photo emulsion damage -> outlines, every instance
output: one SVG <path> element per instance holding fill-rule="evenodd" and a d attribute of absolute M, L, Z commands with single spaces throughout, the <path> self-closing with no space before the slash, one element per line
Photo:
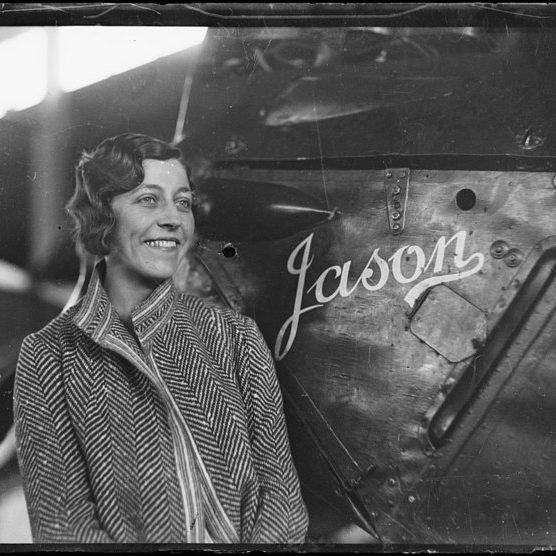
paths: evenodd
<path fill-rule="evenodd" d="M 90 5 L 22 10 L 21 4 L 1 5 L 0 47 L 0 295 L 0 544 L 84 543 L 94 551 L 99 543 L 167 544 L 185 551 L 201 544 L 223 549 L 404 551 L 469 549 L 518 552 L 551 547 L 556 540 L 556 416 L 554 363 L 556 323 L 556 147 L 554 7 L 405 4 L 276 4 Z"/>

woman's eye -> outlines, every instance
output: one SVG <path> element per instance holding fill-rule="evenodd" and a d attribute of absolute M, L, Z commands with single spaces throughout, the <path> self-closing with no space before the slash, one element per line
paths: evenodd
<path fill-rule="evenodd" d="M 140 203 L 147 206 L 153 205 L 157 202 L 155 197 L 151 195 L 146 195 L 148 196 L 144 196 L 139 199 L 139 203 Z"/>
<path fill-rule="evenodd" d="M 184 199 L 179 199 L 177 202 L 178 208 L 182 209 L 183 210 L 190 210 L 192 205 L 191 199 L 187 198 L 182 198 Z"/>

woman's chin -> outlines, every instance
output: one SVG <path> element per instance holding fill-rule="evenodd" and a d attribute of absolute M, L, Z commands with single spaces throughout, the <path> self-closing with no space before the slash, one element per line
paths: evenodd
<path fill-rule="evenodd" d="M 146 276 L 147 280 L 149 280 L 153 282 L 158 284 L 163 282 L 169 279 L 174 275 L 175 269 L 171 270 L 173 271 L 161 271 L 152 273 L 148 276 Z"/>
<path fill-rule="evenodd" d="M 156 285 L 165 281 L 172 277 L 176 270 L 176 265 L 158 265 L 153 267 L 145 268 L 144 270 L 140 275 L 142 280 L 144 283 Z"/>

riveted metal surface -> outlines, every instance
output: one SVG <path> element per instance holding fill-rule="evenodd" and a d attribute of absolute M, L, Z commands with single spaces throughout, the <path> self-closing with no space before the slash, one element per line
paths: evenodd
<path fill-rule="evenodd" d="M 402 233 L 405 225 L 406 215 L 408 204 L 408 198 L 410 179 L 410 171 L 407 169 L 391 169 L 385 170 L 384 176 L 384 186 L 386 198 L 386 205 L 390 229 L 393 234 L 397 234 Z"/>
<path fill-rule="evenodd" d="M 338 218 L 320 227 L 263 245 L 242 242 L 236 245 L 241 256 L 229 259 L 216 254 L 221 245 L 203 242 L 203 256 L 223 267 L 241 294 L 248 314 L 254 315 L 273 351 L 281 328 L 284 338 L 291 334 L 296 304 L 300 310 L 316 305 L 316 290 L 325 302 L 299 315 L 291 348 L 277 368 L 285 366 L 301 387 L 299 399 L 310 402 L 322 424 L 305 423 L 322 440 L 319 445 L 334 463 L 339 493 L 348 488 L 362 503 L 381 536 L 389 542 L 399 542 L 403 536 L 410 542 L 448 542 L 459 537 L 458 527 L 434 527 L 436 517 L 426 510 L 433 499 L 425 490 L 433 483 L 432 493 L 442 488 L 443 459 L 458 452 L 455 443 L 464 441 L 451 436 L 441 446 L 429 443 L 426 432 L 433 417 L 468 368 L 468 360 L 452 364 L 410 331 L 411 319 L 420 304 L 416 296 L 412 308 L 406 300 L 413 287 L 424 280 L 453 275 L 458 278 L 442 285 L 486 314 L 487 338 L 497 324 L 512 318 L 505 312 L 550 243 L 546 233 L 556 230 L 550 211 L 556 208 L 551 173 L 412 171 L 408 203 L 427 208 L 414 213 L 409 209 L 404 234 L 393 236 L 385 219 L 384 171 L 343 171 L 253 170 L 254 169 L 219 170 L 219 176 L 277 182 L 301 188 L 339 210 Z M 516 269 L 491 256 L 491 245 L 502 238 L 508 245 L 529 255 Z M 454 200 L 458 190 L 473 187 L 477 199 L 473 209 L 459 212 Z M 306 474 L 315 455 L 297 444 L 294 456 Z M 532 199 L 549 209 L 531 218 L 522 212 Z M 483 492 L 467 488 L 453 504 L 466 504 L 467 493 L 478 503 Z M 483 265 L 467 278 L 460 273 L 479 261 Z M 338 494 L 323 490 L 321 494 L 332 506 Z M 471 344 L 475 350 L 482 350 L 484 337 Z M 475 433 L 468 427 L 462 439 Z M 286 389 L 290 379 L 282 375 Z M 315 483 L 313 476 L 301 480 Z M 453 309 L 447 313 L 458 319 Z"/>
<path fill-rule="evenodd" d="M 416 497 L 425 497 L 427 503 L 419 508 L 428 516 L 427 524 L 440 535 L 463 543 L 483 543 L 492 541 L 494 529 L 502 530 L 506 544 L 544 544 L 554 535 L 549 516 L 556 510 L 552 463 L 555 456 L 554 404 L 550 394 L 555 386 L 554 366 L 556 323 L 556 283 L 554 269 L 556 254 L 553 250 L 545 261 L 552 271 L 545 274 L 544 286 L 493 369 L 484 385 L 476 391 L 466 411 L 459 416 L 458 424 L 436 455 L 434 469 L 430 465 L 415 487 Z M 411 521 L 412 508 L 399 506 L 400 518 Z"/>
<path fill-rule="evenodd" d="M 554 302 L 541 285 L 551 280 L 546 265 L 531 286 L 531 276 L 556 233 L 554 183 L 556 114 L 553 109 L 554 36 L 536 28 L 459 29 L 456 43 L 448 32 L 426 29 L 370 29 L 285 30 L 212 30 L 206 40 L 208 55 L 192 91 L 186 154 L 212 160 L 217 177 L 279 183 L 310 194 L 326 210 L 338 209 L 338 218 L 262 245 L 242 242 L 235 246 L 240 256 L 228 259 L 215 255 L 222 246 L 203 241 L 207 265 L 223 266 L 240 293 L 247 313 L 255 317 L 277 359 L 283 383 L 301 409 L 300 425 L 311 429 L 312 447 L 293 442 L 303 484 L 318 484 L 313 461 L 326 462 L 329 477 L 320 492 L 322 505 L 334 506 L 342 493 L 354 516 L 364 513 L 386 542 L 418 543 L 487 542 L 502 544 L 505 539 L 542 540 L 543 529 L 556 537 L 556 526 L 549 521 L 554 494 L 549 487 L 545 496 L 538 484 L 556 484 L 556 473 L 548 466 L 529 461 L 524 452 L 542 454 L 544 437 L 533 432 L 535 419 L 545 424 L 537 428 L 552 443 L 552 407 L 542 394 L 554 389 L 549 373 L 551 325 L 530 316 L 526 307 L 544 298 L 547 312 Z M 487 330 L 475 336 L 455 302 L 430 311 L 417 335 L 417 319 L 425 316 L 427 293 L 442 285 L 477 309 Z M 368 58 L 357 55 L 359 46 L 398 40 L 400 56 L 389 47 Z M 513 524 L 509 499 L 535 509 L 528 515 L 518 510 Z M 282 42 L 288 40 L 304 53 L 289 59 Z M 432 98 L 420 102 L 420 92 L 437 88 Z M 326 57 L 344 40 L 341 55 Z M 459 395 L 464 384 L 470 385 L 469 396 Z M 300 49 L 300 40 L 317 49 Z M 391 90 L 375 81 L 385 78 Z"/>

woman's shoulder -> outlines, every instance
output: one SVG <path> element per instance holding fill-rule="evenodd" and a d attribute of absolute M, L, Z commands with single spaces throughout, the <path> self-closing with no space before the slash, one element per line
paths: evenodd
<path fill-rule="evenodd" d="M 208 302 L 198 297 L 182 294 L 179 302 L 178 319 L 183 318 L 185 322 L 193 323 L 196 331 L 207 346 L 213 346 L 218 352 L 231 354 L 238 353 L 254 353 L 261 361 L 266 358 L 268 350 L 267 345 L 256 323 L 253 319 L 230 308 Z"/>
<path fill-rule="evenodd" d="M 74 306 L 63 312 L 62 312 L 40 329 L 26 336 L 23 343 L 23 347 L 30 344 L 37 344 L 49 346 L 55 346 L 60 344 L 61 339 L 67 335 L 67 333 L 74 330 L 73 317 L 78 310 L 78 306 Z"/>
<path fill-rule="evenodd" d="M 230 308 L 216 302 L 187 294 L 180 294 L 179 299 L 179 304 L 187 310 L 193 316 L 211 316 L 216 318 L 220 318 L 232 320 L 242 320 L 246 317 L 240 313 Z"/>
<path fill-rule="evenodd" d="M 196 323 L 210 322 L 227 327 L 231 327 L 235 331 L 242 330 L 252 322 L 250 318 L 232 309 L 216 303 L 208 301 L 198 297 L 186 294 L 181 294 L 179 298 L 179 304 L 190 316 Z"/>
<path fill-rule="evenodd" d="M 71 352 L 72 345 L 67 343 L 68 338 L 74 337 L 77 328 L 71 320 L 77 308 L 72 308 L 61 313 L 40 329 L 28 335 L 24 338 L 19 351 L 18 361 L 15 373 L 16 388 L 14 392 L 15 403 L 20 403 L 23 399 L 36 396 L 38 387 L 44 393 L 62 392 L 63 376 L 62 368 L 64 356 L 69 346 Z"/>

